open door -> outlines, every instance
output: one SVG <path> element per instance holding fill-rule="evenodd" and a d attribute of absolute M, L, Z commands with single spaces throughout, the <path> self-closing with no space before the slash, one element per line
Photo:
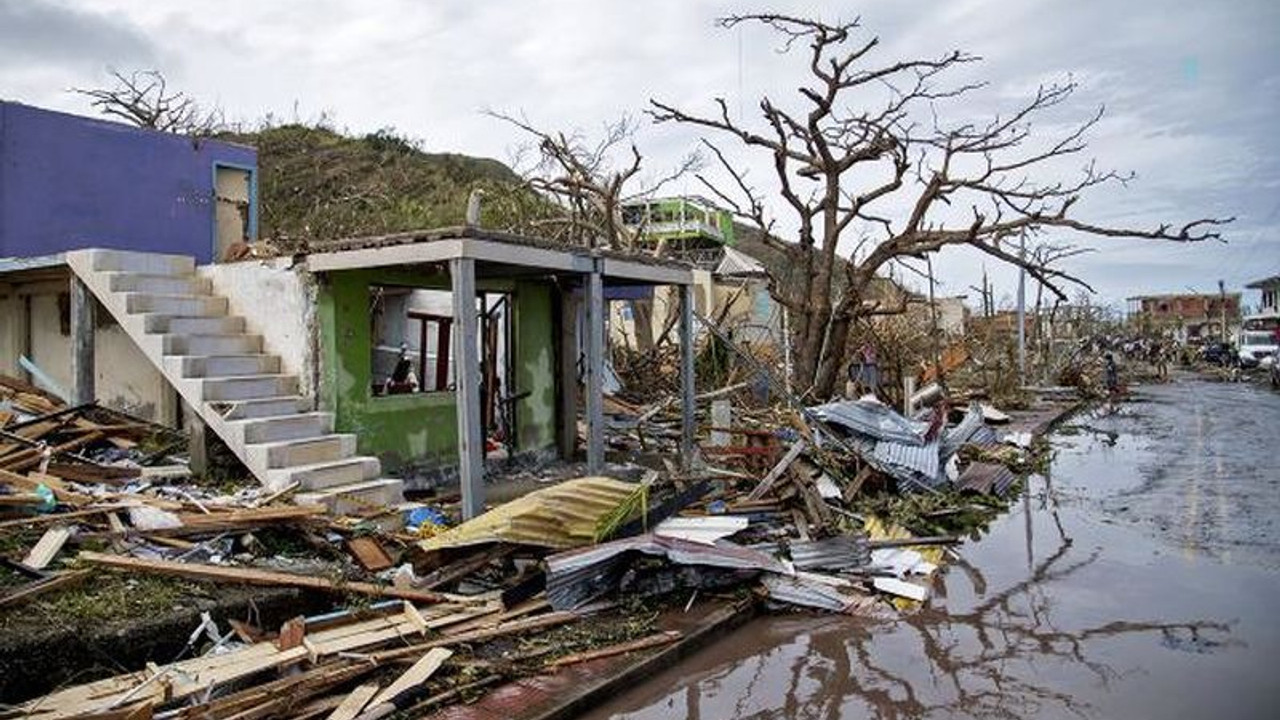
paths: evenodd
<path fill-rule="evenodd" d="M 215 164 L 214 262 L 225 261 L 233 245 L 248 243 L 253 237 L 252 199 L 253 171 L 245 168 Z"/>

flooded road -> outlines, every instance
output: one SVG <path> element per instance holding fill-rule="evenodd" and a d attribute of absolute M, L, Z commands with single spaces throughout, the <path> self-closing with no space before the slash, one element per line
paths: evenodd
<path fill-rule="evenodd" d="M 796 615 L 764 617 L 584 717 L 641 720 L 748 718 L 1280 718 L 1280 539 L 1275 532 L 1280 510 L 1280 394 L 1247 385 L 1218 384 L 1182 377 L 1169 384 L 1141 388 L 1135 402 L 1080 416 L 1053 438 L 1057 454 L 1048 477 L 1030 478 L 1026 492 L 980 541 L 966 543 L 938 579 L 928 609 L 892 622 Z"/>

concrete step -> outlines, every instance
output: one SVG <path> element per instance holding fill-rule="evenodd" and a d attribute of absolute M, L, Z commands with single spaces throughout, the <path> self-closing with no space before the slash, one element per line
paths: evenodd
<path fill-rule="evenodd" d="M 316 412 L 279 416 L 261 417 L 235 421 L 231 422 L 239 436 L 239 441 L 246 445 L 313 438 L 333 433 L 333 413 Z"/>
<path fill-rule="evenodd" d="M 90 256 L 90 267 L 96 271 L 122 271 L 158 275 L 186 275 L 193 274 L 195 270 L 195 257 L 128 251 L 95 249 L 86 251 Z"/>
<path fill-rule="evenodd" d="M 251 466 L 262 468 L 280 468 L 291 466 L 308 465 L 339 460 L 353 456 L 357 447 L 357 436 L 353 434 L 332 434 L 318 437 L 252 445 L 245 447 Z"/>
<path fill-rule="evenodd" d="M 165 358 L 166 365 L 180 376 L 189 378 L 200 377 L 210 378 L 215 377 L 244 376 L 279 373 L 281 362 L 279 356 L 263 354 L 231 354 L 227 355 L 182 355 Z"/>
<path fill-rule="evenodd" d="M 162 314 L 145 314 L 144 319 L 144 328 L 147 333 L 194 334 L 231 334 L 242 333 L 246 327 L 244 317 L 231 315 L 202 317 L 196 316 L 182 316 Z"/>
<path fill-rule="evenodd" d="M 381 473 L 381 465 L 376 457 L 358 456 L 310 464 L 272 469 L 266 472 L 267 485 L 274 488 L 283 488 L 295 482 L 300 483 L 303 491 L 318 491 L 336 487 L 358 483 L 377 478 Z"/>
<path fill-rule="evenodd" d="M 344 515 L 366 513 L 372 510 L 398 505 L 403 502 L 403 480 L 384 478 L 310 492 L 298 493 L 294 495 L 294 501 L 298 504 L 318 504 L 325 505 L 331 514 Z"/>
<path fill-rule="evenodd" d="M 247 399 L 207 403 L 210 407 L 224 418 L 230 420 L 238 420 L 286 416 L 306 412 L 309 406 L 307 399 L 297 395 Z"/>
<path fill-rule="evenodd" d="M 195 316 L 205 317 L 212 316 L 222 316 L 227 314 L 228 301 L 225 297 L 206 295 L 159 295 L 155 294 L 126 292 L 121 294 L 125 302 L 125 311 L 131 314 L 144 313 L 160 313 L 172 315 Z"/>
<path fill-rule="evenodd" d="M 273 398 L 296 394 L 298 390 L 298 378 L 294 375 L 274 374 L 276 375 L 257 375 L 233 377 L 218 377 L 199 380 L 202 400 L 206 402 L 230 401 L 265 398 Z"/>
<path fill-rule="evenodd" d="M 262 337 L 258 335 L 240 333 L 236 334 L 216 334 L 200 335 L 168 334 L 163 337 L 163 352 L 167 355 L 240 355 L 261 353 L 262 347 Z"/>
<path fill-rule="evenodd" d="M 164 295 L 208 295 L 211 290 L 211 282 L 208 278 L 196 275 L 157 275 L 128 272 L 109 271 L 104 274 L 107 279 L 109 288 L 114 292 L 137 292 Z"/>

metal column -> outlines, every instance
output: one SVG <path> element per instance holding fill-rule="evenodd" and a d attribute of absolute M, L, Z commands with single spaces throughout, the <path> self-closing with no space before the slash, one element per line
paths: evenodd
<path fill-rule="evenodd" d="M 695 419 L 694 336 L 693 326 L 694 300 L 692 285 L 681 285 L 680 290 L 680 329 L 681 360 L 680 364 L 682 417 L 681 456 L 682 465 L 687 471 L 692 465 L 694 449 Z"/>
<path fill-rule="evenodd" d="M 603 399 L 604 339 L 604 306 L 603 277 L 599 260 L 596 260 L 587 282 L 586 377 L 587 452 L 588 472 L 595 474 L 602 471 L 604 463 L 604 422 Z"/>
<path fill-rule="evenodd" d="M 573 461 L 577 446 L 578 430 L 578 384 L 577 367 L 579 354 L 578 331 L 578 321 L 579 297 L 569 287 L 562 287 L 559 294 L 559 347 L 558 360 L 559 396 L 558 421 L 559 425 L 558 438 L 561 458 L 566 461 Z"/>
<path fill-rule="evenodd" d="M 93 402 L 96 398 L 95 385 L 95 326 L 94 297 L 83 281 L 73 273 L 70 282 L 70 329 L 72 348 L 71 364 L 72 368 L 72 404 L 79 405 Z"/>
<path fill-rule="evenodd" d="M 450 261 L 454 323 L 453 352 L 459 446 L 459 463 L 463 519 L 470 519 L 482 513 L 484 505 L 484 438 L 480 420 L 480 380 L 476 299 L 475 260 L 470 258 L 457 258 Z"/>

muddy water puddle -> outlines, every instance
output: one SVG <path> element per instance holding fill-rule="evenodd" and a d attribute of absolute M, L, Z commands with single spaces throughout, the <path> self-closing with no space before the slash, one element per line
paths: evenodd
<path fill-rule="evenodd" d="M 1054 440 L 1058 453 L 1048 477 L 1030 478 L 1026 492 L 980 541 L 966 543 L 937 581 L 928 608 L 894 621 L 792 615 L 764 617 L 584 717 L 641 719 L 782 718 L 1205 718 L 1271 718 L 1280 716 L 1278 593 L 1277 538 L 1270 533 L 1279 502 L 1268 463 L 1280 434 L 1268 434 L 1260 424 L 1280 420 L 1280 397 L 1187 381 L 1143 390 L 1142 401 L 1078 418 Z M 1225 418 L 1253 418 L 1256 435 Z"/>

